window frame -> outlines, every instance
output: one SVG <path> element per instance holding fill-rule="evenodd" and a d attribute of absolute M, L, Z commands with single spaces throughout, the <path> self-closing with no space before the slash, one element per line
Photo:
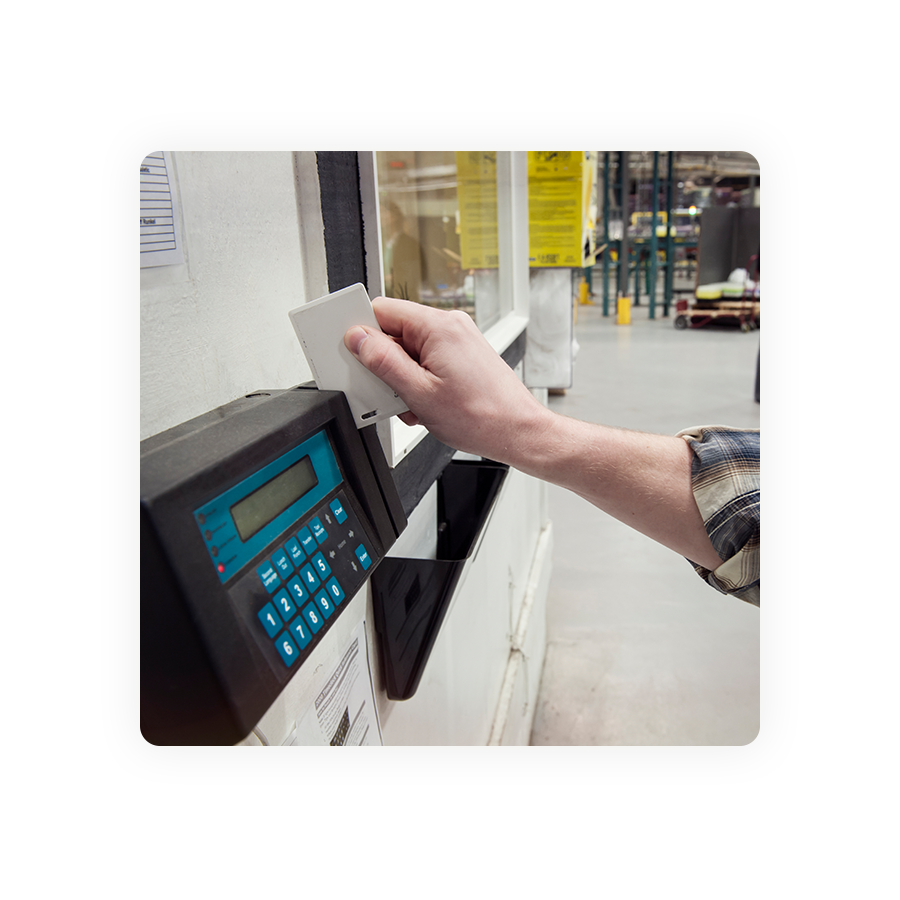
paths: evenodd
<path fill-rule="evenodd" d="M 497 180 L 500 319 L 484 331 L 485 338 L 500 355 L 518 357 L 515 348 L 525 343 L 519 340 L 526 330 L 529 318 L 528 199 L 527 151 L 497 151 Z M 372 298 L 384 295 L 384 275 L 382 253 L 382 235 L 376 155 L 376 151 L 359 151 L 357 155 L 367 290 Z M 377 425 L 379 438 L 389 465 L 395 469 L 426 437 L 429 432 L 422 426 L 410 427 L 393 418 Z M 509 358 L 513 365 L 519 359 Z"/>

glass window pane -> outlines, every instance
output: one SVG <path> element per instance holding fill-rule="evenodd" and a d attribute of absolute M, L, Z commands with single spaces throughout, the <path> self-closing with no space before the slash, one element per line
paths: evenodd
<path fill-rule="evenodd" d="M 378 151 L 376 156 L 385 294 L 442 308 L 466 310 L 483 331 L 500 318 L 497 194 L 497 155 L 495 151 Z"/>

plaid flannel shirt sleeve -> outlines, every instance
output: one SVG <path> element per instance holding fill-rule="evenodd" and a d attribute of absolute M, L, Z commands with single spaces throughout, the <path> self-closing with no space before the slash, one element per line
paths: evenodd
<path fill-rule="evenodd" d="M 677 434 L 687 441 L 693 451 L 692 470 L 692 490 L 713 546 L 724 562 L 712 571 L 692 562 L 697 574 L 719 591 L 759 606 L 760 580 L 760 430 L 737 429 L 716 425 L 686 429 Z"/>

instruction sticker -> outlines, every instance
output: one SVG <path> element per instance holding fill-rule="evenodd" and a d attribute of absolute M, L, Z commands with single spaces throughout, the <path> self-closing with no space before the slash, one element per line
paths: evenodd
<path fill-rule="evenodd" d="M 160 151 L 149 155 L 143 159 L 140 168 L 140 262 L 141 268 L 181 264 L 184 262 L 180 215 L 177 193 L 172 175 L 172 163 L 168 154 Z"/>

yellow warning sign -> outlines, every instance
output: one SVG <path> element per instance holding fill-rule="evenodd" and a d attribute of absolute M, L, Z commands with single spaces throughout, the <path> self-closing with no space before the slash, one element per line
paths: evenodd
<path fill-rule="evenodd" d="M 595 159 L 592 151 L 528 151 L 529 227 L 529 261 L 531 267 L 581 267 L 593 265 L 595 257 L 595 239 L 594 232 L 596 209 Z"/>
<path fill-rule="evenodd" d="M 496 151 L 457 151 L 456 155 L 459 220 L 462 269 L 498 268 L 499 264 Z"/>

